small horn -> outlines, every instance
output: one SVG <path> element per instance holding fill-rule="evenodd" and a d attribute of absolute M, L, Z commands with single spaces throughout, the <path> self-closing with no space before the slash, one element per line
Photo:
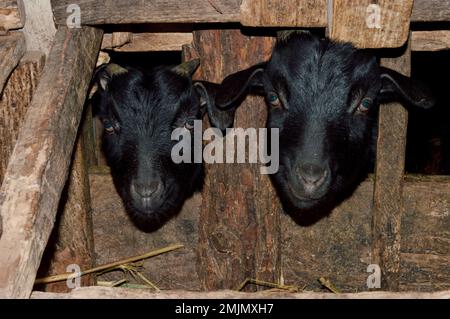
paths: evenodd
<path fill-rule="evenodd" d="M 311 33 L 309 31 L 305 30 L 286 30 L 284 31 L 278 31 L 277 34 L 277 41 L 280 42 L 285 42 L 289 40 L 292 36 L 297 35 L 311 35 Z"/>
<path fill-rule="evenodd" d="M 128 72 L 128 70 L 122 67 L 117 64 L 113 63 L 109 63 L 106 68 L 106 72 L 111 76 L 123 74 Z"/>
<path fill-rule="evenodd" d="M 179 75 L 189 77 L 193 75 L 199 66 L 200 64 L 200 59 L 195 59 L 188 61 L 174 67 L 172 70 Z"/>

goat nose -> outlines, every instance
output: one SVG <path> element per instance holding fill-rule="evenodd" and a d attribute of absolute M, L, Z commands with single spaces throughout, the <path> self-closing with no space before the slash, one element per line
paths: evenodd
<path fill-rule="evenodd" d="M 134 188 L 137 194 L 138 194 L 143 197 L 149 197 L 151 196 L 158 191 L 162 187 L 162 183 L 158 181 L 150 181 L 152 182 L 142 183 L 134 183 Z"/>
<path fill-rule="evenodd" d="M 322 167 L 314 164 L 303 164 L 298 166 L 297 171 L 300 180 L 304 186 L 310 190 L 313 190 L 321 186 L 325 181 L 328 174 L 328 171 Z"/>

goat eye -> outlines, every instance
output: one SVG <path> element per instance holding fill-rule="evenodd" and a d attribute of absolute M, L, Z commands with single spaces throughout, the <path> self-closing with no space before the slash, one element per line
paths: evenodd
<path fill-rule="evenodd" d="M 194 120 L 187 120 L 184 125 L 185 128 L 189 130 L 192 130 L 194 127 Z"/>
<path fill-rule="evenodd" d="M 268 102 L 273 106 L 276 107 L 280 106 L 280 100 L 278 96 L 275 92 L 270 92 L 267 97 Z"/>
<path fill-rule="evenodd" d="M 362 114 L 367 114 L 369 111 L 373 103 L 373 100 L 370 98 L 367 97 L 362 99 L 356 110 L 357 113 Z"/>
<path fill-rule="evenodd" d="M 120 130 L 120 126 L 117 122 L 113 123 L 110 122 L 112 121 L 107 120 L 103 120 L 103 123 L 105 131 L 108 135 L 111 135 L 119 132 Z"/>

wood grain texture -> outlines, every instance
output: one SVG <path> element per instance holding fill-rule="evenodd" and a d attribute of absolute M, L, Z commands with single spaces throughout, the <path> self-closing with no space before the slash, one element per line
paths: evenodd
<path fill-rule="evenodd" d="M 243 0 L 241 7 L 241 24 L 247 26 L 266 26 L 289 27 L 321 27 L 326 25 L 327 21 L 327 0 L 297 0 L 293 1 L 285 0 Z"/>
<path fill-rule="evenodd" d="M 346 293 L 339 294 L 306 292 L 302 293 L 292 293 L 276 291 L 277 292 L 263 292 L 247 293 L 228 290 L 223 290 L 211 292 L 173 291 L 154 292 L 147 290 L 139 289 L 112 288 L 102 287 L 86 287 L 73 290 L 71 293 L 65 294 L 33 292 L 31 296 L 32 299 L 115 299 L 119 298 L 128 299 L 227 299 L 431 299 L 450 299 L 450 290 L 431 293 L 409 292 L 396 293 L 390 292 L 376 292 Z"/>
<path fill-rule="evenodd" d="M 450 21 L 450 0 L 414 0 L 414 4 L 411 19 L 411 21 L 418 22 L 427 22 L 446 21 Z"/>
<path fill-rule="evenodd" d="M 332 211 L 330 215 L 309 226 L 302 226 L 297 224 L 287 215 L 282 214 L 282 271 L 285 284 L 303 288 L 310 291 L 323 291 L 323 286 L 317 281 L 321 276 L 329 279 L 341 292 L 354 292 L 367 290 L 366 282 L 368 274 L 366 270 L 371 261 L 371 244 L 372 240 L 371 221 L 373 188 L 373 179 L 369 178 L 361 184 L 352 196 Z"/>
<path fill-rule="evenodd" d="M 411 51 L 433 51 L 450 50 L 450 30 L 440 30 L 438 31 L 416 31 L 412 32 L 411 41 Z"/>
<path fill-rule="evenodd" d="M 6 36 L 0 36 L 0 97 L 6 82 L 11 73 L 17 65 L 22 57 L 26 51 L 26 46 L 25 39 L 22 33 L 18 32 L 14 32 Z"/>
<path fill-rule="evenodd" d="M 132 223 L 124 209 L 122 201 L 114 186 L 108 167 L 103 166 L 90 169 L 97 172 L 90 174 L 90 179 L 93 216 L 96 266 L 120 260 L 133 255 L 139 255 L 157 248 L 179 243 L 185 246 L 181 249 L 145 260 L 141 273 L 161 289 L 177 289 L 200 290 L 201 287 L 197 271 L 198 218 L 202 201 L 201 193 L 197 193 L 185 202 L 181 211 L 177 216 L 173 218 L 160 229 L 151 233 L 142 232 Z M 125 277 L 132 282 L 137 282 L 132 277 L 118 271 L 102 275 L 98 280 L 119 280 Z"/>
<path fill-rule="evenodd" d="M 50 0 L 25 0 L 24 5 L 26 17 L 25 25 L 23 31 L 26 38 L 27 45 L 27 49 L 44 52 L 48 56 L 53 43 L 53 39 L 55 35 L 56 31 L 51 8 Z"/>
<path fill-rule="evenodd" d="M 401 232 L 401 251 L 399 289 L 403 291 L 432 291 L 450 289 L 450 188 L 449 177 L 426 176 L 418 178 L 409 178 L 405 181 L 404 188 L 405 213 L 402 219 Z"/>
<path fill-rule="evenodd" d="M 74 264 L 78 265 L 81 270 L 89 269 L 93 267 L 95 263 L 93 230 L 89 179 L 88 170 L 85 153 L 85 144 L 83 135 L 79 134 L 74 151 L 73 158 L 67 183 L 62 194 L 55 226 L 48 242 L 40 267 L 42 272 L 38 271 L 38 277 L 43 277 L 67 272 L 67 266 Z M 44 285 L 44 291 L 53 292 L 70 292 L 65 281 Z M 81 286 L 91 286 L 95 284 L 95 279 L 93 275 L 82 276 L 80 282 Z"/>
<path fill-rule="evenodd" d="M 399 283 L 401 235 L 400 231 L 402 218 L 405 211 L 403 196 L 403 188 L 408 112 L 401 104 L 395 103 L 380 105 L 375 176 L 373 219 L 373 263 L 380 265 L 382 272 L 382 288 L 389 290 L 397 290 Z M 409 45 L 403 54 L 397 58 L 390 58 L 382 59 L 382 65 L 388 67 L 406 75 L 410 75 L 411 61 L 411 53 Z"/>
<path fill-rule="evenodd" d="M 104 34 L 102 42 L 101 49 L 110 49 L 122 46 L 132 41 L 134 35 L 130 32 L 114 32 L 109 34 Z"/>
<path fill-rule="evenodd" d="M 409 32 L 410 17 L 412 8 L 413 0 L 398 1 L 380 0 L 375 5 L 375 9 L 369 9 L 371 4 L 373 7 L 373 1 L 369 0 L 333 0 L 333 6 L 330 30 L 330 37 L 335 40 L 352 42 L 356 47 L 363 48 L 395 48 L 400 47 L 407 41 Z M 377 24 L 375 16 L 379 13 L 381 18 Z M 380 10 L 378 12 L 372 10 Z"/>
<path fill-rule="evenodd" d="M 89 84 L 101 44 L 102 30 L 87 27 L 70 30 L 62 26 L 58 31 L 46 65 L 21 129 L 0 192 L 0 213 L 3 219 L 3 232 L 0 242 L 0 298 L 24 298 L 29 297 L 40 261 L 54 223 L 59 201 L 68 173 L 72 152 L 81 115 Z"/>
<path fill-rule="evenodd" d="M 239 21 L 239 8 L 241 0 L 213 0 L 215 1 L 201 0 L 182 1 L 176 0 L 108 0 L 104 1 L 90 0 L 77 1 L 71 0 L 51 0 L 56 23 L 60 25 L 65 24 L 68 15 L 66 12 L 67 6 L 71 4 L 79 4 L 82 15 L 82 22 L 84 25 L 107 24 L 124 24 L 147 23 L 190 23 L 213 22 L 234 22 Z"/>
<path fill-rule="evenodd" d="M 24 8 L 22 0 L 0 0 L 0 30 L 8 30 L 19 29 L 24 26 L 25 19 L 25 15 Z"/>
<path fill-rule="evenodd" d="M 206 177 L 203 192 L 203 203 L 199 221 L 199 275 L 204 289 L 237 288 L 247 277 L 274 282 L 280 281 L 280 219 L 281 207 L 268 177 L 260 174 L 259 165 L 253 164 L 205 164 Z M 184 50 L 184 58 L 188 60 L 197 56 L 201 59 L 201 67 L 197 74 L 198 78 L 218 83 L 227 75 L 270 58 L 274 38 L 251 37 L 243 36 L 239 30 L 210 30 L 194 32 L 193 46 Z M 264 127 L 267 111 L 263 98 L 249 97 L 243 103 L 236 113 L 235 128 Z"/>
<path fill-rule="evenodd" d="M 130 42 L 123 45 L 115 48 L 114 51 L 123 52 L 140 52 L 163 51 L 181 51 L 183 45 L 186 45 L 192 43 L 193 39 L 192 33 L 134 33 Z"/>
<path fill-rule="evenodd" d="M 0 186 L 3 180 L 9 160 L 18 137 L 18 133 L 38 83 L 44 63 L 45 57 L 41 52 L 29 52 L 25 54 L 18 65 L 9 78 L 0 101 Z"/>

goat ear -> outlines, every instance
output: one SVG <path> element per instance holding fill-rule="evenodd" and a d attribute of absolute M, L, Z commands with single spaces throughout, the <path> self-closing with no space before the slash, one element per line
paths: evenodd
<path fill-rule="evenodd" d="M 122 74 L 126 73 L 129 71 L 127 69 L 118 65 L 114 63 L 107 63 L 109 64 L 104 64 L 97 68 L 95 72 L 94 79 L 95 82 L 101 89 L 106 90 L 109 84 L 113 77 Z"/>
<path fill-rule="evenodd" d="M 192 77 L 192 76 L 200 65 L 200 59 L 194 59 L 189 61 L 181 63 L 181 64 L 176 66 L 172 68 L 172 71 L 182 76 L 188 77 Z"/>
<path fill-rule="evenodd" d="M 244 100 L 248 93 L 263 95 L 264 93 L 263 80 L 263 74 L 266 63 L 262 63 L 227 76 L 222 82 L 216 96 L 215 101 L 218 108 L 223 110 L 234 109 Z"/>
<path fill-rule="evenodd" d="M 203 81 L 199 81 L 194 83 L 194 87 L 199 95 L 200 99 L 201 108 L 203 115 L 207 113 L 209 118 L 210 124 L 214 127 L 218 128 L 223 131 L 227 128 L 233 126 L 234 119 L 235 109 L 223 110 L 217 108 L 215 101 L 215 99 L 219 91 L 221 86 L 219 84 Z"/>
<path fill-rule="evenodd" d="M 384 67 L 380 67 L 380 74 L 382 86 L 378 96 L 379 102 L 384 103 L 399 100 L 404 101 L 411 105 L 425 109 L 431 108 L 435 104 L 435 100 L 431 92 L 428 87 L 418 81 L 414 80 L 395 71 Z"/>

